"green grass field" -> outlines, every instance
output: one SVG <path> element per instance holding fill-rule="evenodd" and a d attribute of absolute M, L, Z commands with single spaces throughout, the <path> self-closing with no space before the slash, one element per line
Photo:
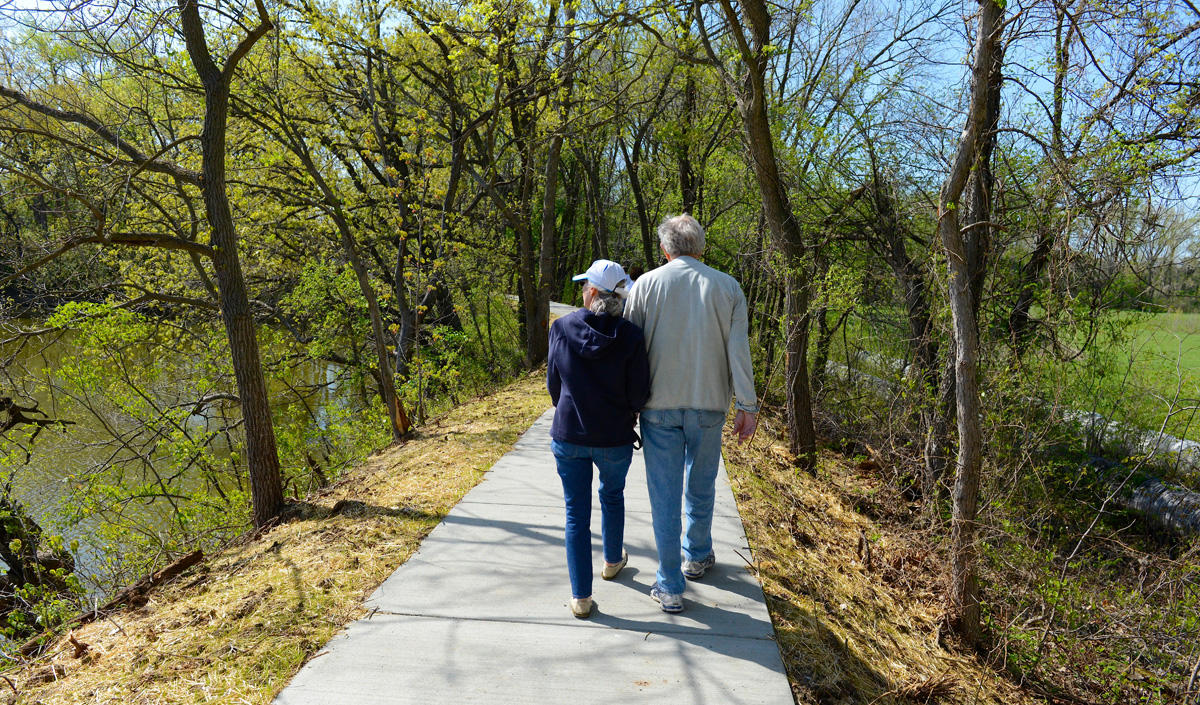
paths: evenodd
<path fill-rule="evenodd" d="M 1195 399 L 1200 391 L 1200 314 L 1165 313 L 1151 316 L 1134 324 L 1132 338 L 1129 345 L 1129 356 L 1139 364 L 1146 372 L 1154 374 L 1161 382 L 1160 387 L 1164 393 L 1170 393 L 1174 386 L 1178 385 L 1182 396 Z"/>
<path fill-rule="evenodd" d="M 1128 372 L 1128 382 L 1115 388 L 1122 402 L 1120 410 L 1132 415 L 1131 421 L 1140 420 L 1142 425 L 1155 429 L 1164 423 L 1168 433 L 1200 441 L 1200 416 L 1196 407 L 1200 402 L 1200 314 L 1163 313 L 1150 315 L 1134 314 L 1127 331 L 1128 339 L 1113 350 L 1118 370 Z"/>
<path fill-rule="evenodd" d="M 1100 332 L 1085 353 L 1068 361 L 1027 357 L 1019 374 L 1038 381 L 1026 393 L 1057 400 L 1062 406 L 1098 412 L 1115 421 L 1146 430 L 1164 429 L 1170 435 L 1200 441 L 1200 328 L 1200 314 L 1115 312 L 1096 322 Z M 900 309 L 875 308 L 848 319 L 845 339 L 835 335 L 830 356 L 833 361 L 845 362 L 847 347 L 851 352 L 863 350 L 891 359 L 904 359 L 906 350 Z M 1082 322 L 1078 330 L 1060 332 L 1060 340 L 1079 345 L 1086 335 L 1083 331 L 1091 322 Z M 896 375 L 860 359 L 853 366 L 888 378 Z M 993 358 L 992 365 L 1004 362 Z"/>

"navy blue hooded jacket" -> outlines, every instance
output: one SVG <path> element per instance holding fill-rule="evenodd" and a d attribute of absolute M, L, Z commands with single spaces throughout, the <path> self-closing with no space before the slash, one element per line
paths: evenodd
<path fill-rule="evenodd" d="M 649 397 L 649 366 L 641 328 L 623 318 L 580 309 L 556 320 L 550 328 L 547 375 L 547 386 L 556 408 L 550 435 L 554 440 L 594 447 L 612 447 L 634 443 L 634 418 Z"/>

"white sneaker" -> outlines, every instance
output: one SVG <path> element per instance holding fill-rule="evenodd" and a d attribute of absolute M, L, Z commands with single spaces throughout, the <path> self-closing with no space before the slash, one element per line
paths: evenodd
<path fill-rule="evenodd" d="M 664 592 L 657 583 L 651 587 L 650 595 L 655 601 L 659 603 L 663 612 L 672 613 L 678 613 L 683 611 L 683 602 L 681 594 Z"/>
<path fill-rule="evenodd" d="M 687 579 L 693 580 L 697 580 L 703 577 L 707 571 L 715 565 L 715 553 L 710 553 L 707 557 L 700 561 L 692 561 L 686 560 L 682 562 L 682 572 Z"/>

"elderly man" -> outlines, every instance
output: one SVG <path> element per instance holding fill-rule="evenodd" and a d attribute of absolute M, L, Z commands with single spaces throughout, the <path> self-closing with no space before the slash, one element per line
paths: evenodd
<path fill-rule="evenodd" d="M 651 595 L 665 612 L 682 612 L 685 579 L 700 579 L 715 562 L 711 533 L 716 477 L 720 459 L 722 427 L 732 394 L 736 396 L 735 430 L 740 442 L 750 438 L 756 426 L 757 401 L 749 348 L 747 306 L 741 287 L 733 278 L 698 261 L 705 247 L 705 231 L 693 217 L 685 214 L 666 219 L 658 228 L 660 246 L 668 263 L 641 276 L 630 291 L 624 316 L 643 329 L 650 365 L 651 390 L 640 421 L 659 567 Z"/>

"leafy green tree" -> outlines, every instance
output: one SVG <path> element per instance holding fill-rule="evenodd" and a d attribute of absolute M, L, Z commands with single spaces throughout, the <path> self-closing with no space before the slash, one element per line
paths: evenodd
<path fill-rule="evenodd" d="M 201 7 L 193 0 L 180 0 L 170 23 L 163 25 L 185 46 L 193 77 L 200 81 L 203 118 L 196 133 L 155 132 L 155 122 L 141 124 L 143 132 L 132 139 L 123 136 L 117 118 L 67 97 L 59 108 L 53 77 L 28 77 L 30 83 L 41 78 L 47 82 L 38 95 L 12 87 L 10 75 L 0 92 L 17 109 L 5 111 L 5 122 L 0 129 L 9 134 L 37 134 L 88 161 L 115 164 L 128 171 L 127 179 L 150 176 L 155 192 L 171 185 L 178 191 L 198 190 L 208 226 L 203 239 L 194 227 L 182 232 L 151 232 L 134 218 L 132 230 L 123 230 L 121 221 L 110 216 L 108 204 L 78 193 L 63 192 L 85 205 L 92 217 L 91 232 L 65 239 L 59 246 L 6 277 L 5 283 L 83 245 L 146 247 L 187 253 L 200 270 L 199 258 L 207 259 L 213 270 L 217 300 L 226 329 L 244 417 L 256 525 L 264 525 L 278 514 L 283 501 L 278 459 L 254 322 L 241 267 L 238 242 L 226 185 L 226 160 L 229 98 L 239 63 L 274 26 L 261 0 L 254 5 L 253 24 L 243 31 L 221 63 L 213 56 Z M 60 35 L 95 56 L 102 68 L 106 62 L 129 66 L 139 60 L 134 52 L 122 56 L 104 28 L 105 20 L 96 17 L 88 4 L 65 8 Z M 120 39 L 151 44 L 160 28 L 146 15 L 137 15 L 147 29 Z M 98 91 L 107 79 L 103 71 L 94 77 Z M 123 190 L 113 184 L 109 197 L 125 196 Z M 172 151 L 182 152 L 178 162 L 165 158 Z M 146 296 L 169 300 L 170 296 L 147 291 Z M 199 152 L 182 153 L 196 142 Z M 188 156 L 199 168 L 184 165 Z M 93 92 L 92 98 L 102 105 L 105 101 Z M 240 21 L 227 28 L 240 31 Z M 137 144 L 144 137 L 151 146 Z M 220 22 L 212 16 L 206 22 Z"/>

